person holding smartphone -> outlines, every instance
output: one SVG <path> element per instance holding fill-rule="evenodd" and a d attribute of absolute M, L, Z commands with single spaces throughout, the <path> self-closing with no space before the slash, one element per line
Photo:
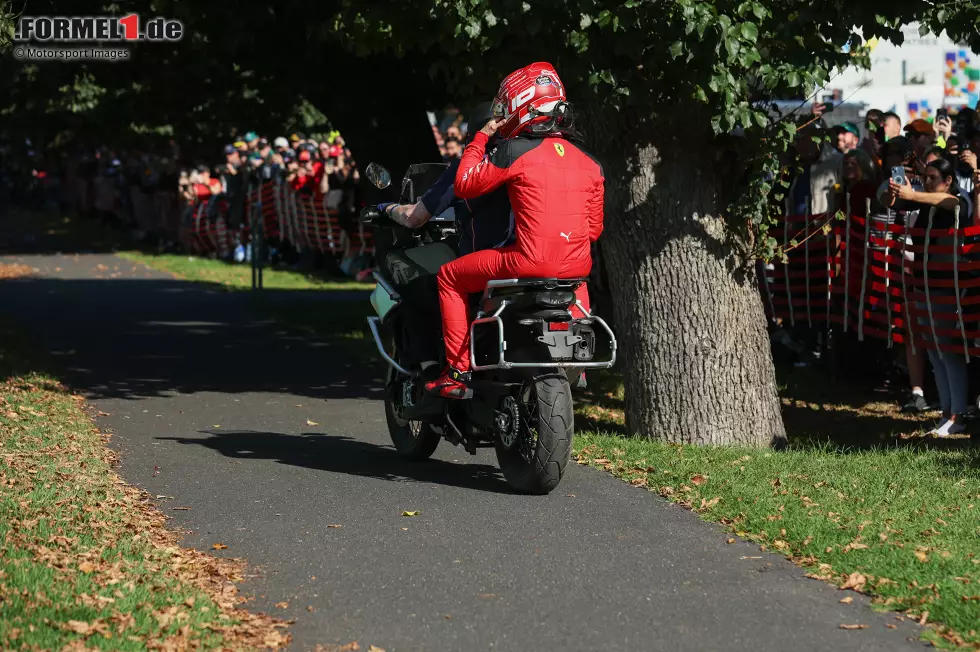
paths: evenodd
<path fill-rule="evenodd" d="M 933 345 L 927 352 L 933 367 L 942 410 L 942 420 L 930 433 L 940 438 L 962 433 L 966 430 L 963 421 L 967 406 L 968 383 L 965 358 L 960 354 L 940 353 L 937 346 L 950 347 L 962 344 L 959 338 L 942 335 L 933 336 L 933 330 L 956 330 L 958 326 L 956 302 L 936 301 L 929 304 L 917 301 L 916 306 L 920 312 L 930 311 L 934 324 L 926 317 L 918 317 L 918 326 L 925 340 Z M 980 197 L 975 189 L 972 201 L 959 191 L 953 165 L 948 159 L 940 158 L 927 164 L 923 178 L 923 190 L 914 190 L 908 180 L 889 179 L 886 200 L 888 205 L 900 209 L 920 211 L 919 222 L 929 219 L 933 229 L 941 232 L 950 229 L 980 224 Z M 956 297 L 956 290 L 951 287 L 930 285 L 928 289 L 930 298 Z M 952 270 L 926 268 L 928 280 L 950 281 L 954 278 Z M 930 260 L 941 265 L 958 262 L 958 255 L 936 254 L 930 256 Z M 931 236 L 928 244 L 940 246 L 951 244 L 947 236 Z M 925 236 L 912 236 L 912 244 L 921 245 L 925 243 Z M 926 274 L 914 280 L 918 286 L 925 287 Z M 962 289 L 960 299 L 966 293 Z"/>

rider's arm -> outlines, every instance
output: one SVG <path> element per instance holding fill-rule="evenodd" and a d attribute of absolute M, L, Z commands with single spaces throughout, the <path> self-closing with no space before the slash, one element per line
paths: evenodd
<path fill-rule="evenodd" d="M 456 196 L 463 199 L 471 199 L 485 194 L 503 185 L 514 172 L 514 165 L 504 167 L 497 165 L 507 155 L 487 157 L 485 150 L 488 137 L 484 132 L 478 132 L 471 143 L 465 149 L 456 175 L 454 187 Z M 494 154 L 501 152 L 499 147 Z M 502 147 L 508 146 L 506 141 Z"/>
<path fill-rule="evenodd" d="M 590 242 L 595 242 L 599 237 L 603 230 L 604 206 L 604 178 L 600 177 L 593 186 L 588 202 L 587 207 L 589 219 L 590 237 Z"/>
<path fill-rule="evenodd" d="M 420 227 L 428 221 L 432 215 L 437 215 L 448 209 L 454 200 L 453 184 L 455 175 L 455 167 L 450 166 L 422 196 L 417 203 L 410 205 L 402 205 L 393 207 L 389 212 L 391 219 L 402 226 L 413 229 Z"/>
<path fill-rule="evenodd" d="M 388 212 L 391 219 L 399 225 L 412 229 L 418 228 L 423 225 L 430 219 L 431 215 L 421 200 L 415 204 L 407 205 L 398 205 L 391 208 Z"/>

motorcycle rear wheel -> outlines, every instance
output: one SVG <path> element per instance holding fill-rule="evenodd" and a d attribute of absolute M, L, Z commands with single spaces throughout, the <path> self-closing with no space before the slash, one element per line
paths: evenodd
<path fill-rule="evenodd" d="M 518 399 L 520 419 L 517 443 L 508 449 L 497 439 L 495 446 L 498 461 L 505 479 L 511 487 L 520 492 L 531 494 L 547 494 L 557 487 L 571 457 L 574 427 L 571 389 L 565 374 L 536 377 L 525 384 Z"/>

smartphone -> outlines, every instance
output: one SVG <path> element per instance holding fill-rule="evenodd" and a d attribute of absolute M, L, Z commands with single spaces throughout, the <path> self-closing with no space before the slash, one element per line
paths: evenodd
<path fill-rule="evenodd" d="M 948 109 L 944 108 L 938 108 L 936 111 L 936 119 L 937 121 L 944 118 L 949 118 Z"/>
<path fill-rule="evenodd" d="M 824 113 L 829 113 L 834 111 L 834 94 L 829 94 L 822 97 L 821 102 L 825 107 Z"/>
<path fill-rule="evenodd" d="M 906 185 L 906 177 L 905 168 L 902 166 L 894 166 L 891 171 L 891 180 L 899 185 Z"/>

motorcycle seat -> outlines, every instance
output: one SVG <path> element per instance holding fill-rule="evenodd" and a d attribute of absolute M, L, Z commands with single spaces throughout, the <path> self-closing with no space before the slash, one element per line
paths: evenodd
<path fill-rule="evenodd" d="M 541 278 L 537 279 L 515 279 L 512 285 L 488 287 L 485 296 L 490 297 L 502 296 L 526 293 L 532 291 L 561 290 L 574 291 L 581 285 L 587 282 L 588 278 L 559 279 L 555 278 Z"/>

